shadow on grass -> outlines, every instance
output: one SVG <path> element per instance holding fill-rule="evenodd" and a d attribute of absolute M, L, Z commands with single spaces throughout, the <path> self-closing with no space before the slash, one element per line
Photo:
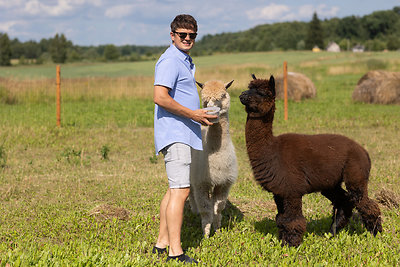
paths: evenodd
<path fill-rule="evenodd" d="M 306 234 L 313 234 L 321 237 L 330 232 L 330 228 L 332 223 L 332 218 L 330 216 L 318 219 L 307 220 L 307 225 Z M 265 235 L 269 233 L 278 236 L 278 229 L 275 221 L 269 218 L 265 218 L 261 220 L 254 223 L 254 226 L 257 231 Z M 367 230 L 363 227 L 361 219 L 359 217 L 358 213 L 354 213 L 348 225 L 340 231 L 346 231 L 350 235 L 361 235 Z"/>
<path fill-rule="evenodd" d="M 198 247 L 202 239 L 204 238 L 201 227 L 201 218 L 199 214 L 192 213 L 188 200 L 185 204 L 184 215 L 182 229 L 182 245 L 184 249 L 191 247 Z M 225 208 L 222 213 L 221 228 L 231 229 L 235 222 L 239 222 L 243 220 L 243 213 L 234 205 L 228 200 Z M 215 233 L 213 230 L 209 236 L 213 236 Z"/>

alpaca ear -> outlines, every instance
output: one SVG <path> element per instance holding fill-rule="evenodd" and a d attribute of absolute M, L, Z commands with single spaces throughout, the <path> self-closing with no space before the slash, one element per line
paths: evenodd
<path fill-rule="evenodd" d="M 272 93 L 273 97 L 277 96 L 276 95 L 275 86 L 275 80 L 273 76 L 274 75 L 271 75 L 269 81 L 269 87 Z"/>
<path fill-rule="evenodd" d="M 234 81 L 233 79 L 232 81 L 226 84 L 225 83 L 225 88 L 226 90 L 231 86 Z"/>
<path fill-rule="evenodd" d="M 256 74 L 251 74 L 252 77 L 255 81 L 257 79 L 255 75 Z"/>
<path fill-rule="evenodd" d="M 204 86 L 205 85 L 201 83 L 196 81 L 196 82 L 201 89 L 203 89 Z"/>

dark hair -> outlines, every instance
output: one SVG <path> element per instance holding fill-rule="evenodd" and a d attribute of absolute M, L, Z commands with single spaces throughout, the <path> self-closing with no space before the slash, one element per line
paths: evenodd
<path fill-rule="evenodd" d="M 171 31 L 173 32 L 177 30 L 175 29 L 181 28 L 186 29 L 190 29 L 196 32 L 197 32 L 197 21 L 191 15 L 185 14 L 180 14 L 182 15 L 177 15 L 171 23 Z"/>

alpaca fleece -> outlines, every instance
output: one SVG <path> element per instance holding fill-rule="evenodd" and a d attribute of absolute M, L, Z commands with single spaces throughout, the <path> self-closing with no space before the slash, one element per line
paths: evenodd
<path fill-rule="evenodd" d="M 245 131 L 247 151 L 255 178 L 260 185 L 266 190 L 273 193 L 278 212 L 276 219 L 279 236 L 283 243 L 293 247 L 301 244 L 303 235 L 306 230 L 306 221 L 302 213 L 302 195 L 314 192 L 320 192 L 333 203 L 333 221 L 330 231 L 334 234 L 347 225 L 352 214 L 353 207 L 357 209 L 367 230 L 375 235 L 382 230 L 380 207 L 368 197 L 368 182 L 371 165 L 370 157 L 365 149 L 354 141 L 342 135 L 329 134 L 309 135 L 289 133 L 274 137 L 272 130 L 275 108 L 275 83 L 273 75 L 269 80 L 258 79 L 253 75 L 254 80 L 249 83 L 248 90 L 241 93 L 240 100 L 245 107 L 247 114 Z M 343 189 L 341 185 L 344 181 L 347 191 Z"/>
<path fill-rule="evenodd" d="M 237 179 L 237 161 L 234 147 L 229 132 L 229 118 L 228 114 L 230 105 L 230 97 L 227 90 L 233 81 L 227 84 L 217 81 L 209 81 L 204 84 L 198 83 L 201 88 L 201 95 L 203 107 L 217 106 L 221 109 L 219 116 L 219 123 L 215 123 L 211 126 L 202 126 L 202 131 L 203 151 L 192 150 L 191 181 L 190 204 L 193 212 L 200 213 L 203 233 L 207 238 L 210 234 L 212 224 L 215 230 L 220 228 L 222 216 L 221 213 L 225 207 L 227 198 L 231 187 Z"/>

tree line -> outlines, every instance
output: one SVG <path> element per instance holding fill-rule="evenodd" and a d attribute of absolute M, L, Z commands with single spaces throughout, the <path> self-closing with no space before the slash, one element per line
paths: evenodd
<path fill-rule="evenodd" d="M 367 51 L 397 50 L 400 49 L 400 7 L 395 7 L 391 10 L 381 11 L 377 11 L 363 17 L 353 16 L 345 17 L 341 19 L 337 18 L 322 20 L 319 19 L 316 12 L 310 22 L 288 22 L 260 25 L 246 31 L 231 33 L 223 33 L 215 35 L 206 35 L 197 43 L 195 49 L 198 54 L 205 54 L 215 52 L 246 52 L 253 51 L 292 50 L 309 50 L 316 46 L 324 50 L 330 42 L 336 42 L 344 52 L 356 45 L 363 45 Z"/>
<path fill-rule="evenodd" d="M 361 17 L 353 16 L 320 20 L 315 12 L 310 22 L 300 22 L 296 21 L 261 25 L 245 31 L 212 35 L 206 35 L 198 41 L 192 52 L 194 56 L 211 54 L 217 52 L 239 52 L 285 50 L 309 50 L 316 46 L 323 50 L 331 42 L 335 42 L 344 50 L 348 50 L 355 45 L 363 45 L 367 51 L 400 50 L 400 7 L 395 7 L 391 10 L 377 11 Z M 155 59 L 165 50 L 165 46 L 140 46 L 130 45 L 116 46 L 112 44 L 96 46 L 83 46 L 75 45 L 62 34 L 56 34 L 53 38 L 43 39 L 39 42 L 33 41 L 21 42 L 17 39 L 10 40 L 7 33 L 0 33 L 0 65 L 11 65 L 11 60 L 16 59 L 21 64 L 40 64 L 48 62 L 60 63 L 82 61 L 134 61 Z"/>
<path fill-rule="evenodd" d="M 8 33 L 0 33 L 0 65 L 6 66 L 11 64 L 12 59 L 17 60 L 19 64 L 41 64 L 49 62 L 60 63 L 86 61 L 90 62 L 103 61 L 135 61 L 155 59 L 158 54 L 166 48 L 163 46 L 140 46 L 130 45 L 116 46 L 112 44 L 93 46 L 84 46 L 74 45 L 72 41 L 68 40 L 64 34 L 57 34 L 52 38 L 46 39 L 42 39 L 38 42 L 34 41 L 20 42 L 17 38 L 10 40 Z"/>

